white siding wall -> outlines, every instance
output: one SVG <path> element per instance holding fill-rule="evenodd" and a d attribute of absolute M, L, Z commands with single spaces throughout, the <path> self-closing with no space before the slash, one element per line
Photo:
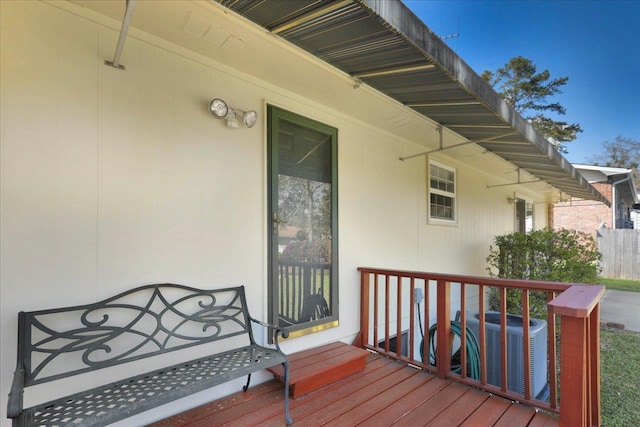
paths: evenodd
<path fill-rule="evenodd" d="M 485 275 L 485 259 L 493 236 L 513 231 L 513 211 L 506 201 L 508 190 L 490 189 L 483 158 L 456 160 L 454 151 L 437 159 L 458 169 L 458 225 L 452 227 L 427 225 L 426 161 L 422 158 L 400 162 L 397 157 L 420 150 L 417 143 L 395 137 L 383 129 L 354 120 L 335 109 L 240 73 L 230 73 L 227 66 L 183 52 L 178 53 L 132 36 L 126 40 L 125 72 L 104 66 L 103 60 L 112 56 L 118 32 L 83 17 L 41 2 L 1 2 L 1 108 L 2 112 L 1 169 L 0 371 L 1 385 L 0 425 L 8 425 L 4 411 L 15 361 L 17 312 L 92 302 L 145 283 L 172 282 L 207 288 L 243 284 L 249 288 L 249 304 L 255 317 L 266 318 L 266 205 L 265 104 L 269 102 L 339 128 L 340 327 L 285 343 L 286 352 L 333 340 L 351 340 L 358 331 L 359 280 L 356 267 L 367 266 Z M 207 112 L 207 102 L 214 97 L 222 97 L 233 106 L 259 110 L 259 123 L 252 129 L 229 130 Z M 173 404 L 136 420 L 147 422 L 206 401 L 216 395 L 240 389 L 223 387 Z M 326 90 L 353 91 L 348 85 L 337 86 L 328 79 Z"/>

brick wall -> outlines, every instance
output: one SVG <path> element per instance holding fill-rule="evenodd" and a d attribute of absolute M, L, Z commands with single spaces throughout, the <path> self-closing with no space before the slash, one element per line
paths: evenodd
<path fill-rule="evenodd" d="M 596 230 L 604 223 L 607 228 L 613 228 L 612 219 L 612 208 L 606 206 L 605 204 L 594 201 L 579 199 L 571 199 L 570 201 L 556 203 L 550 206 L 550 211 L 549 218 L 551 227 L 556 230 L 561 228 L 578 230 L 596 236 Z M 612 188 L 610 183 L 592 183 L 593 186 L 604 196 L 610 201 L 612 197 Z"/>

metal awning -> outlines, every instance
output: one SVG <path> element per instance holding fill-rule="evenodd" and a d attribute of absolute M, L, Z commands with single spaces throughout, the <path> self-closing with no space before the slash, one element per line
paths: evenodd
<path fill-rule="evenodd" d="M 353 77 L 356 82 L 362 82 L 423 115 L 513 164 L 570 196 L 609 203 L 567 160 L 512 108 L 475 72 L 399 0 L 215 0 L 223 5 Z"/>

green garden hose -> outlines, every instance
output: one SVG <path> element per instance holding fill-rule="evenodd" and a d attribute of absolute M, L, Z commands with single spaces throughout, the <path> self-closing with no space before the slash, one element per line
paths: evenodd
<path fill-rule="evenodd" d="M 476 380 L 480 380 L 480 355 L 479 346 L 476 338 L 472 331 L 467 326 L 466 331 L 467 357 L 467 376 Z M 429 357 L 428 363 L 432 365 L 436 366 L 436 344 L 435 340 L 437 325 L 436 323 L 429 328 Z M 451 372 L 461 373 L 461 351 L 459 348 L 452 356 Z M 458 319 L 451 321 L 451 332 L 461 337 L 462 327 Z M 420 347 L 420 352 L 423 363 L 425 362 L 424 351 L 424 335 Z"/>

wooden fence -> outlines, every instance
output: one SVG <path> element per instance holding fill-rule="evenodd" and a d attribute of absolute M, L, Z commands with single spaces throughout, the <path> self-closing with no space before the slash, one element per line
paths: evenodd
<path fill-rule="evenodd" d="M 603 228 L 598 230 L 598 247 L 603 257 L 602 262 L 602 269 L 601 276 L 611 278 L 615 278 L 640 280 L 640 230 L 634 229 L 605 229 Z"/>

